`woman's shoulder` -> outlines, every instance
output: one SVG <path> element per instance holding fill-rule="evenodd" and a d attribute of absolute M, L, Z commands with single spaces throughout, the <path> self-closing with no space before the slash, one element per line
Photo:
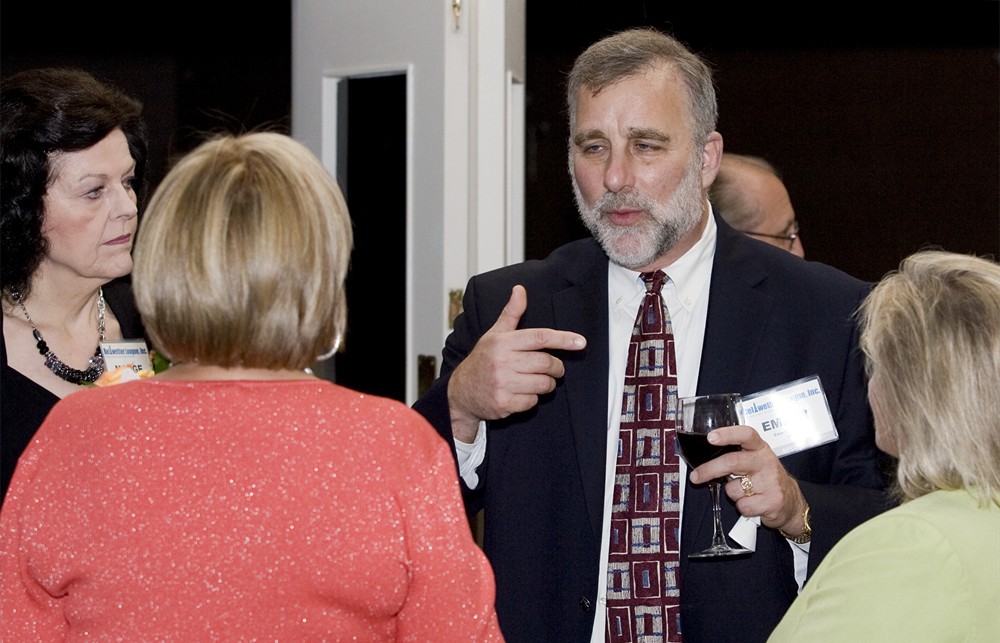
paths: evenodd
<path fill-rule="evenodd" d="M 870 520 L 872 526 L 877 527 L 881 524 L 924 524 L 931 528 L 944 532 L 961 531 L 974 524 L 984 527 L 995 523 L 1000 528 L 1000 506 L 994 503 L 983 506 L 968 490 L 938 490 L 906 502 Z"/>
<path fill-rule="evenodd" d="M 330 401 L 338 407 L 341 417 L 358 423 L 367 430 L 377 431 L 385 429 L 395 436 L 401 427 L 421 433 L 424 429 L 438 436 L 423 416 L 401 401 L 392 398 L 367 393 L 325 381 L 324 386 L 329 385 L 331 393 Z"/>
<path fill-rule="evenodd" d="M 942 640 L 961 637 L 963 630 L 970 638 L 964 640 L 994 640 L 981 634 L 998 632 L 996 605 L 1000 572 L 1000 507 L 978 508 L 968 493 L 938 491 L 908 502 L 859 525 L 838 542 L 819 565 L 769 641 L 834 640 Z M 938 597 L 931 605 L 923 602 L 929 592 Z M 926 605 L 914 611 L 913 604 Z"/>
<path fill-rule="evenodd" d="M 864 577 L 877 577 L 897 582 L 907 579 L 919 586 L 931 573 L 944 583 L 948 581 L 934 569 L 947 569 L 954 587 L 961 585 L 977 585 L 985 580 L 1000 577 L 1000 507 L 993 505 L 982 507 L 966 491 L 936 491 L 898 506 L 863 523 L 843 537 L 822 562 L 816 574 L 817 578 L 858 574 Z"/>

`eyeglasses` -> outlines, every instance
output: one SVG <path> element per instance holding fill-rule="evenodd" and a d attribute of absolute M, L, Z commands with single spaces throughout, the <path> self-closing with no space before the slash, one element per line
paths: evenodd
<path fill-rule="evenodd" d="M 788 229 L 791 230 L 786 234 L 774 234 L 762 233 L 751 231 L 740 230 L 740 232 L 753 236 L 784 240 L 788 242 L 788 249 L 791 249 L 794 244 L 795 240 L 799 238 L 799 233 L 800 229 L 797 220 L 793 220 Z"/>

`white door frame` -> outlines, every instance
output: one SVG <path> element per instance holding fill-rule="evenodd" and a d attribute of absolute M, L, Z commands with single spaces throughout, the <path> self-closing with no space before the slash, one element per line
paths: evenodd
<path fill-rule="evenodd" d="M 292 0 L 293 53 L 292 134 L 311 148 L 336 177 L 337 165 L 337 87 L 344 78 L 403 73 L 407 77 L 406 206 L 407 244 L 406 295 L 406 404 L 417 398 L 420 355 L 438 359 L 455 310 L 450 293 L 463 290 L 470 275 L 524 259 L 524 0 L 460 0 L 457 21 L 451 0 L 415 3 L 410 0 L 385 0 L 369 3 Z"/>

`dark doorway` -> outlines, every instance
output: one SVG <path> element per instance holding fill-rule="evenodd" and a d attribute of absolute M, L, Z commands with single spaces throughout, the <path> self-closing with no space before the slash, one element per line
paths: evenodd
<path fill-rule="evenodd" d="M 354 225 L 354 249 L 347 281 L 348 325 L 343 352 L 335 357 L 335 382 L 353 389 L 404 401 L 406 384 L 406 136 L 406 76 L 401 74 L 350 79 L 342 82 L 338 93 L 339 137 L 338 179 L 344 191 Z"/>

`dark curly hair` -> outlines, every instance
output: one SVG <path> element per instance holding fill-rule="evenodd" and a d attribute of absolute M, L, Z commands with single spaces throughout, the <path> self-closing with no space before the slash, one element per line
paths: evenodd
<path fill-rule="evenodd" d="M 71 152 L 89 149 L 118 128 L 124 133 L 132 157 L 136 164 L 134 186 L 141 205 L 146 188 L 145 173 L 147 142 L 141 102 L 127 95 L 117 88 L 80 69 L 68 68 L 40 68 L 23 71 L 12 75 L 0 83 L 0 198 L 2 205 L 0 216 L 0 255 L 3 297 L 8 297 L 12 288 L 27 297 L 31 278 L 49 249 L 42 234 L 43 198 L 52 180 L 50 158 L 51 152 Z"/>

